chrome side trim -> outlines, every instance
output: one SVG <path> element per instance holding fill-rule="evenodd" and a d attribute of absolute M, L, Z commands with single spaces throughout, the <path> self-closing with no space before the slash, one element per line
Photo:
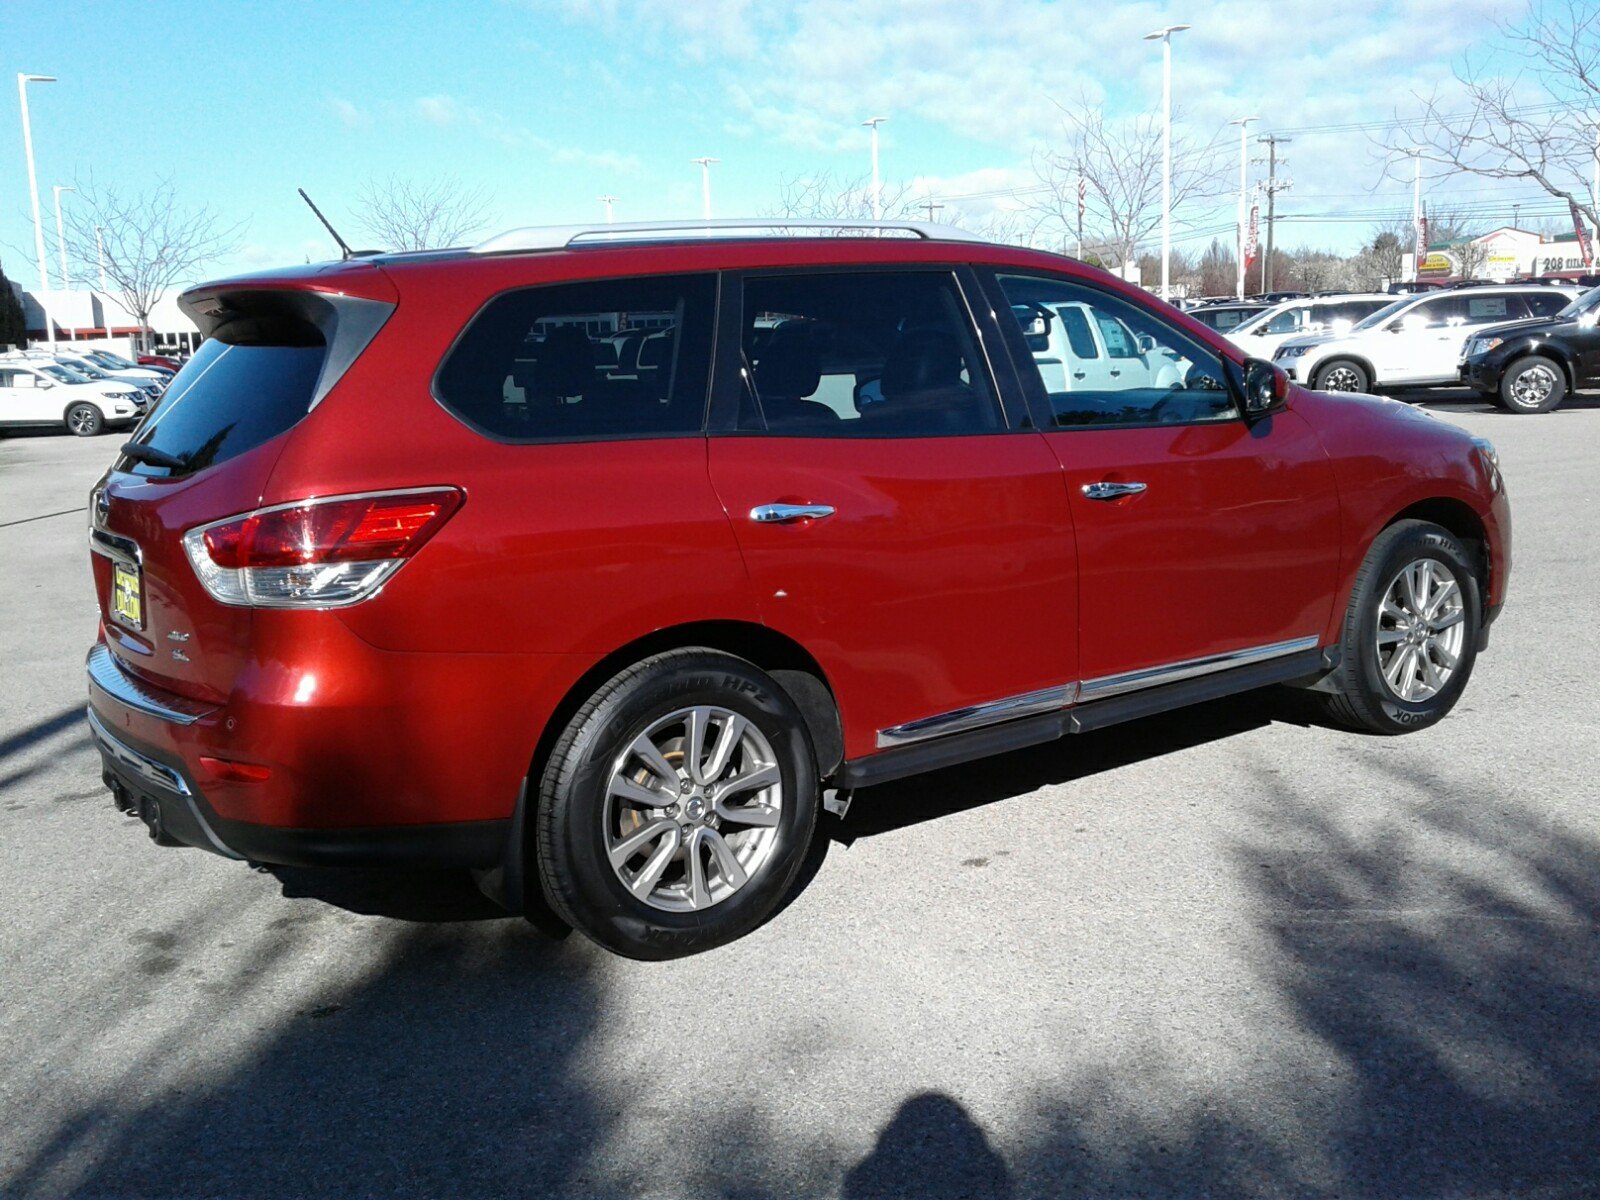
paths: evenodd
<path fill-rule="evenodd" d="M 1153 687 L 1315 649 L 1320 642 L 1316 636 L 1302 638 L 1108 676 L 1085 681 L 1080 685 L 1079 702 L 1087 702 L 1146 688 Z"/>
<path fill-rule="evenodd" d="M 971 730 L 1018 718 L 1068 708 L 1080 704 L 1317 649 L 1320 639 L 1312 636 L 1267 645 L 1058 686 L 931 716 L 878 731 L 876 738 L 877 749 L 886 749 Z"/>
<path fill-rule="evenodd" d="M 137 680 L 123 670 L 110 650 L 104 643 L 98 643 L 88 652 L 86 670 L 91 689 L 99 691 L 112 700 L 140 712 L 174 724 L 189 725 L 216 711 L 218 706 L 207 705 L 168 693 L 161 692 Z"/>
<path fill-rule="evenodd" d="M 138 753 L 123 743 L 109 732 L 91 707 L 85 710 L 91 733 L 102 752 L 143 780 L 184 797 L 191 796 L 191 791 L 181 774 L 174 769 Z"/>
<path fill-rule="evenodd" d="M 963 732 L 1012 719 L 1060 709 L 1070 706 L 1077 696 L 1078 684 L 1068 684 L 959 709 L 881 730 L 875 735 L 878 749 L 901 746 L 954 733 Z"/>

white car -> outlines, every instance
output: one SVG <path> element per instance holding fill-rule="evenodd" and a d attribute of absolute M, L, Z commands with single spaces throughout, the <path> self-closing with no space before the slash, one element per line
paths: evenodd
<path fill-rule="evenodd" d="M 73 353 L 116 377 L 138 382 L 142 385 L 153 384 L 163 389 L 173 376 L 173 372 L 163 369 L 142 366 L 110 351 L 95 348 L 83 350 L 74 350 Z"/>
<path fill-rule="evenodd" d="M 109 371 L 101 367 L 93 361 L 70 353 L 59 353 L 52 357 L 29 355 L 67 368 L 106 388 L 118 391 L 131 387 L 139 390 L 142 401 L 148 403 L 158 399 L 163 389 L 155 382 L 131 377 L 125 373 Z"/>
<path fill-rule="evenodd" d="M 1278 347 L 1289 339 L 1316 333 L 1345 334 L 1358 322 L 1394 301 L 1394 296 L 1381 293 L 1353 293 L 1321 296 L 1288 300 L 1255 315 L 1225 333 L 1229 340 L 1253 357 L 1270 360 Z"/>
<path fill-rule="evenodd" d="M 1369 392 L 1378 387 L 1459 385 L 1458 367 L 1463 343 L 1478 327 L 1555 314 L 1579 294 L 1580 289 L 1538 284 L 1461 287 L 1399 297 L 1341 334 L 1333 333 L 1294 337 L 1281 344 L 1272 359 L 1294 379 L 1317 390 Z"/>
<path fill-rule="evenodd" d="M 1066 303 L 1019 311 L 1028 346 L 1050 393 L 1126 391 L 1146 388 L 1171 389 L 1182 384 L 1191 363 L 1147 337 L 1138 336 L 1114 314 L 1079 303 Z"/>
<path fill-rule="evenodd" d="M 115 383 L 109 385 L 97 383 L 63 365 L 17 356 L 0 358 L 0 428 L 61 427 L 78 436 L 94 436 L 109 427 L 135 424 L 142 416 L 144 395 L 131 384 Z"/>

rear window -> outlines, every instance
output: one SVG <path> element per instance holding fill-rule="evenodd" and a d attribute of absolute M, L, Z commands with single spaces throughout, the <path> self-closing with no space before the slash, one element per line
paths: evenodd
<path fill-rule="evenodd" d="M 707 396 L 715 283 L 713 275 L 634 278 L 536 287 L 506 293 L 493 300 L 473 319 L 440 366 L 433 389 L 440 404 L 468 425 L 495 439 L 516 442 L 698 434 L 702 429 Z"/>
<path fill-rule="evenodd" d="M 286 431 L 308 413 L 327 351 L 321 342 L 313 345 L 230 344 L 214 338 L 205 342 L 174 379 L 133 441 L 184 462 L 180 468 L 129 460 L 124 467 L 138 474 L 160 477 L 190 474 L 245 453 Z"/>

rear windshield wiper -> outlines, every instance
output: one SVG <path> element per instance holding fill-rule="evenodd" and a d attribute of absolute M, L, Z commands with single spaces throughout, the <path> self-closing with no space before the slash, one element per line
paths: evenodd
<path fill-rule="evenodd" d="M 133 460 L 172 470 L 183 470 L 189 465 L 186 457 L 173 455 L 148 445 L 130 441 L 119 448 L 122 455 Z"/>

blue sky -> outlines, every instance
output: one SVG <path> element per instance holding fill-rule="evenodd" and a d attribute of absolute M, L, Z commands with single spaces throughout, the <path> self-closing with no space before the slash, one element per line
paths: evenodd
<path fill-rule="evenodd" d="M 883 176 L 947 197 L 1033 184 L 1030 156 L 1057 124 L 1053 101 L 1087 97 L 1122 115 L 1160 106 L 1159 49 L 1140 35 L 1164 23 L 1193 23 L 1174 43 L 1174 87 L 1187 131 L 1205 141 L 1235 115 L 1260 114 L 1262 130 L 1384 120 L 1414 92 L 1448 85 L 1453 59 L 1490 41 L 1493 19 L 1514 15 L 1508 0 L 1156 3 L 1049 3 L 1038 0 L 809 0 L 619 0 L 584 4 L 554 0 L 395 0 L 389 3 L 113 3 L 0 0 L 0 41 L 7 70 L 0 106 L 0 251 L 8 274 L 32 282 L 32 242 L 14 72 L 56 74 L 61 82 L 30 88 L 35 146 L 51 247 L 50 185 L 92 176 L 136 189 L 170 177 L 184 201 L 207 204 L 247 225 L 242 247 L 220 270 L 325 257 L 333 249 L 294 192 L 303 185 L 342 229 L 358 189 L 375 176 L 447 177 L 487 190 L 493 214 L 486 228 L 602 219 L 599 194 L 618 195 L 617 219 L 699 215 L 698 155 L 713 155 L 717 215 L 772 212 L 784 177 L 863 175 L 869 166 L 864 116 L 884 114 Z M 1410 208 L 1409 185 L 1384 180 L 1366 132 L 1298 134 L 1286 172 L 1296 183 L 1280 200 L 1288 215 Z M 1283 225 L 1279 243 L 1353 247 L 1367 227 L 1357 220 Z M 1528 191 L 1468 181 L 1434 192 L 1476 203 L 1534 199 Z M 1232 200 L 1194 218 L 1201 228 L 1232 220 Z M 966 203 L 975 216 L 1008 200 L 1000 195 Z"/>

